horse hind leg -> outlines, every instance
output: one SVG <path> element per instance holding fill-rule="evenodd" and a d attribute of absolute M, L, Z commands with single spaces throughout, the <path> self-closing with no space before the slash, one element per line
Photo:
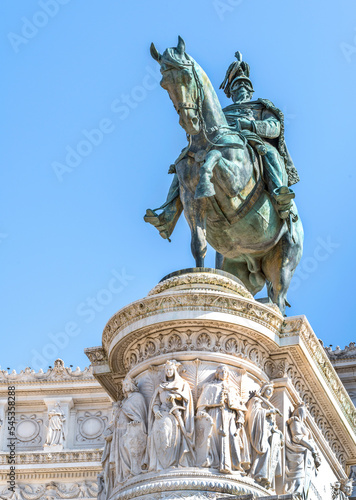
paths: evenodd
<path fill-rule="evenodd" d="M 218 269 L 222 270 L 223 268 L 224 257 L 221 253 L 217 252 L 216 251 L 215 262 L 215 268 Z"/>
<path fill-rule="evenodd" d="M 191 251 L 196 263 L 196 267 L 204 267 L 204 261 L 207 250 L 206 227 L 206 223 L 205 204 L 204 200 L 197 200 L 191 199 L 189 202 L 184 204 L 184 213 L 191 231 Z"/>

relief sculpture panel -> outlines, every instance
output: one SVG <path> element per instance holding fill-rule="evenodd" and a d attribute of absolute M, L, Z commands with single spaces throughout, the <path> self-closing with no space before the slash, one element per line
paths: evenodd
<path fill-rule="evenodd" d="M 320 464 L 319 453 L 309 430 L 304 423 L 306 407 L 301 404 L 295 408 L 286 425 L 286 447 L 283 431 L 276 425 L 276 415 L 282 416 L 280 410 L 270 402 L 275 389 L 272 382 L 260 383 L 243 369 L 198 359 L 181 362 L 171 359 L 163 364 L 152 366 L 140 373 L 135 380 L 128 376 L 122 381 L 123 399 L 113 405 L 113 417 L 104 434 L 106 442 L 102 458 L 103 471 L 98 478 L 98 494 L 100 499 L 105 500 L 114 491 L 120 491 L 128 481 L 139 475 L 187 469 L 233 477 L 245 478 L 249 483 L 261 486 L 264 491 L 275 489 L 276 477 L 281 476 L 286 461 L 287 492 L 307 499 L 312 473 Z"/>
<path fill-rule="evenodd" d="M 204 384 L 197 405 L 197 439 L 196 446 L 199 460 L 197 466 L 218 468 L 220 472 L 230 473 L 234 470 L 244 472 L 250 468 L 250 460 L 249 447 L 244 426 L 247 409 L 241 398 L 234 383 L 230 378 L 230 373 L 228 367 L 221 364 L 217 369 L 212 380 Z"/>
<path fill-rule="evenodd" d="M 247 403 L 247 431 L 251 449 L 251 467 L 249 473 L 255 480 L 267 488 L 273 488 L 276 475 L 281 477 L 282 471 L 282 449 L 284 445 L 284 440 L 282 432 L 278 429 L 275 419 L 276 414 L 281 415 L 278 409 L 273 406 L 269 400 L 273 394 L 273 384 L 267 383 L 263 385 L 259 391 L 253 393 Z"/>
<path fill-rule="evenodd" d="M 178 374 L 179 362 L 167 360 L 164 369 L 164 380 L 157 388 L 154 393 L 150 404 L 148 425 L 149 425 L 148 451 L 149 459 L 149 471 L 162 470 L 172 466 L 184 466 L 193 465 L 195 460 L 194 445 L 194 410 L 192 394 L 188 383 Z"/>
<path fill-rule="evenodd" d="M 113 404 L 113 416 L 109 425 L 104 434 L 105 443 L 102 460 L 103 473 L 98 476 L 98 487 L 100 494 L 103 498 L 108 498 L 108 496 L 116 486 L 131 476 L 140 474 L 143 469 L 147 469 L 147 464 L 145 460 L 147 437 L 146 431 L 147 427 L 147 409 L 145 401 L 137 386 L 136 382 L 127 376 L 122 383 L 122 389 L 124 397 L 121 402 Z"/>
<path fill-rule="evenodd" d="M 64 427 L 66 419 L 58 402 L 55 407 L 48 412 L 48 421 L 47 434 L 46 438 L 45 447 L 50 447 L 55 446 L 61 447 L 65 440 L 65 432 Z"/>
<path fill-rule="evenodd" d="M 306 416 L 306 407 L 304 403 L 299 404 L 301 405 L 296 406 L 291 416 L 287 421 L 286 447 L 287 489 L 290 493 L 298 494 L 303 498 L 308 498 L 308 495 L 311 482 L 317 470 L 321 464 L 321 459 L 310 431 L 307 427 L 304 421 Z"/>

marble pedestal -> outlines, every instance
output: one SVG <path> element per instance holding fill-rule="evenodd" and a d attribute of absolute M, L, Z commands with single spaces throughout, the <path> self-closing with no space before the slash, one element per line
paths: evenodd
<path fill-rule="evenodd" d="M 302 402 L 309 404 L 305 424 L 309 429 L 322 460 L 318 474 L 312 473 L 308 496 L 310 500 L 332 500 L 332 484 L 347 477 L 349 464 L 356 463 L 356 411 L 305 316 L 284 318 L 276 306 L 256 301 L 237 278 L 227 273 L 210 269 L 199 268 L 177 272 L 163 279 L 146 297 L 123 308 L 110 319 L 103 332 L 102 347 L 86 349 L 97 379 L 115 401 L 126 401 L 127 394 L 122 393 L 122 381 L 129 375 L 146 404 L 147 416 L 132 417 L 132 420 L 145 419 L 141 434 L 146 436 L 136 448 L 134 459 L 132 448 L 125 452 L 126 465 L 123 472 L 120 463 L 120 454 L 125 444 L 123 433 L 133 429 L 121 423 L 121 431 L 117 430 L 120 407 L 116 411 L 111 430 L 112 442 L 122 439 L 118 445 L 119 451 L 107 448 L 112 454 L 111 464 L 103 458 L 104 475 L 111 474 L 110 480 L 101 479 L 102 495 L 98 500 L 161 499 L 192 499 L 275 498 L 292 499 L 293 486 L 284 447 L 280 456 L 280 469 L 269 485 L 259 482 L 246 471 L 232 469 L 222 471 L 220 466 L 197 459 L 204 455 L 204 442 L 211 452 L 211 436 L 206 428 L 202 428 L 198 405 L 208 402 L 203 394 L 209 384 L 220 385 L 216 375 L 221 364 L 227 368 L 230 391 L 244 405 L 253 391 L 259 392 L 264 384 L 272 382 L 274 390 L 269 403 L 280 411 L 275 422 L 284 439 L 288 441 L 288 421 L 295 407 Z M 186 445 L 188 461 L 181 459 L 165 468 L 158 467 L 150 455 L 162 452 L 152 445 L 153 434 L 158 435 L 155 399 L 159 387 L 167 381 L 166 369 L 167 360 L 179 363 L 178 376 L 189 388 L 184 390 L 191 395 L 191 420 L 189 429 L 194 451 L 192 455 Z M 232 403 L 225 403 L 226 415 L 239 412 Z M 204 405 L 208 414 L 215 415 L 211 407 Z M 181 411 L 184 420 L 188 412 L 188 406 Z M 179 439 L 184 437 L 177 424 Z M 134 461 L 140 460 L 139 470 Z M 245 427 L 250 447 L 251 440 Z"/>

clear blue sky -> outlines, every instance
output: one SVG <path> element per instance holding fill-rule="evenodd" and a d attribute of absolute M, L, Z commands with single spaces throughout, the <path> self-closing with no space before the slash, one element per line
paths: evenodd
<path fill-rule="evenodd" d="M 152 40 L 160 51 L 176 44 L 178 33 L 185 38 L 187 50 L 206 71 L 217 89 L 237 49 L 250 65 L 256 96 L 270 99 L 286 113 L 286 140 L 302 180 L 296 187 L 296 199 L 305 229 L 305 249 L 303 259 L 288 298 L 292 304 L 289 315 L 306 314 L 317 335 L 326 343 L 343 346 L 356 338 L 353 321 L 354 301 L 355 253 L 355 141 L 356 11 L 354 1 L 325 2 L 266 0 L 123 1 L 63 0 L 4 0 L 1 7 L 2 113 L 2 179 L 0 184 L 1 334 L 1 368 L 48 367 L 59 356 L 68 364 L 84 366 L 89 363 L 82 349 L 100 344 L 103 327 L 112 314 L 129 302 L 143 297 L 166 273 L 193 266 L 188 226 L 182 216 L 169 245 L 142 218 L 147 207 L 154 208 L 163 203 L 171 178 L 166 171 L 185 144 L 185 136 L 166 92 L 158 86 L 158 67 L 148 52 Z M 210 251 L 205 265 L 213 267 L 214 254 Z M 67 170 L 58 175 L 58 164 L 67 164 Z M 219 91 L 222 105 L 228 105 L 228 99 Z M 88 147 L 87 135 L 95 145 Z"/>

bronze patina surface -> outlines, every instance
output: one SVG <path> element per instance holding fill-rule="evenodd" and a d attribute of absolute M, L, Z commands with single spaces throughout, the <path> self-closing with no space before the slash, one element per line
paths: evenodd
<path fill-rule="evenodd" d="M 191 249 L 197 267 L 203 267 L 208 243 L 216 250 L 216 268 L 231 273 L 239 278 L 254 296 L 266 283 L 269 297 L 284 313 L 287 302 L 287 292 L 292 277 L 302 255 L 303 239 L 303 229 L 294 200 L 294 193 L 289 187 L 300 179 L 284 142 L 283 114 L 267 99 L 251 100 L 253 89 L 249 74 L 249 66 L 243 62 L 240 53 L 236 53 L 237 60 L 228 70 L 222 86 L 228 96 L 232 96 L 234 104 L 223 110 L 208 76 L 195 60 L 185 52 L 185 42 L 180 37 L 177 47 L 166 49 L 162 55 L 151 44 L 151 55 L 160 64 L 162 76 L 161 86 L 166 89 L 179 115 L 179 123 L 187 133 L 188 143 L 169 170 L 174 176 L 166 203 L 160 207 L 161 213 L 148 209 L 144 220 L 154 225 L 162 237 L 169 239 L 183 210 L 191 231 Z"/>

